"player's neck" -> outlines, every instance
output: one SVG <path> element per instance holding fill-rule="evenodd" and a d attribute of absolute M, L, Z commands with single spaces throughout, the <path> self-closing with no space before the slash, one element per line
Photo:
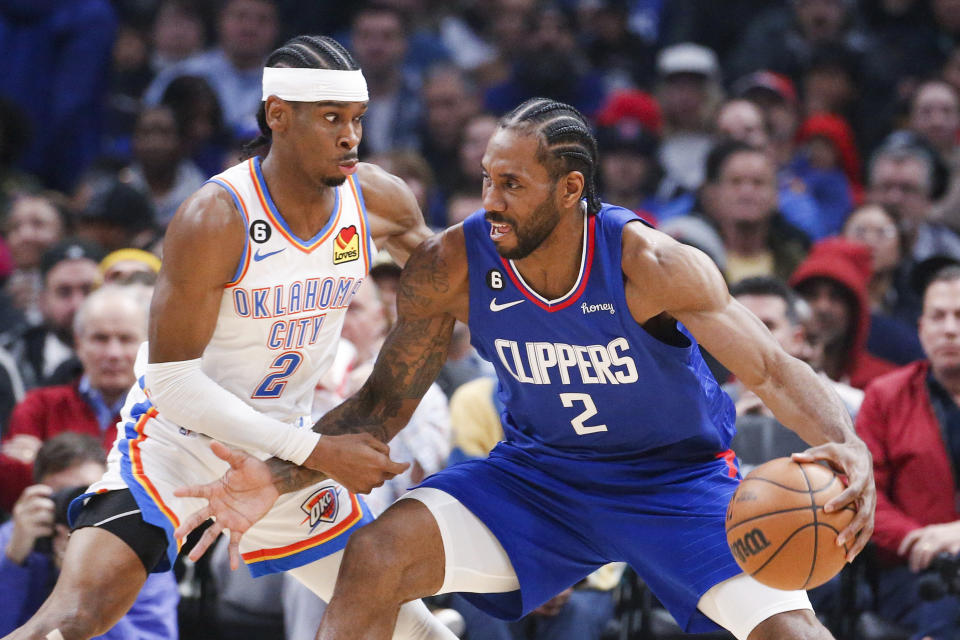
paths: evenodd
<path fill-rule="evenodd" d="M 325 224 L 331 214 L 336 196 L 336 188 L 318 183 L 305 173 L 298 163 L 289 161 L 282 153 L 275 153 L 277 147 L 273 148 L 261 166 L 265 182 L 272 198 L 281 215 L 295 234 L 302 238 L 312 238 Z"/>
<path fill-rule="evenodd" d="M 527 284 L 543 297 L 553 299 L 563 296 L 573 287 L 579 277 L 582 260 L 585 210 L 565 212 L 554 229 L 541 245 L 525 258 L 513 262 Z"/>

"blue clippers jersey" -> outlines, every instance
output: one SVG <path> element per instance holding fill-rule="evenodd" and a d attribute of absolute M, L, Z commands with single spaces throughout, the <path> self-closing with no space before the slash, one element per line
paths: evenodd
<path fill-rule="evenodd" d="M 689 459 L 726 450 L 734 432 L 735 413 L 731 400 L 720 388 L 702 358 L 692 335 L 678 322 L 678 329 L 690 340 L 687 347 L 671 346 L 651 336 L 632 318 L 625 299 L 621 259 L 623 225 L 640 219 L 627 209 L 605 204 L 597 215 L 587 217 L 579 280 L 565 297 L 548 302 L 525 284 L 517 270 L 497 253 L 481 210 L 464 221 L 469 270 L 470 303 L 469 320 L 473 346 L 496 368 L 500 382 L 498 393 L 506 408 L 501 417 L 506 439 L 523 448 L 547 447 L 558 453 L 580 457 L 613 459 L 646 456 Z"/>

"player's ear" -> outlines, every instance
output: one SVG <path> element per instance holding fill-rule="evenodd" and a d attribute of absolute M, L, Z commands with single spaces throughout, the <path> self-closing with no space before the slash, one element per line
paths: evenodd
<path fill-rule="evenodd" d="M 585 182 L 583 174 L 578 171 L 572 171 L 559 181 L 561 202 L 564 207 L 571 207 L 575 205 L 580 201 L 584 194 Z"/>
<path fill-rule="evenodd" d="M 265 105 L 265 114 L 266 122 L 271 131 L 275 133 L 285 131 L 290 125 L 292 118 L 292 106 L 287 102 L 275 96 L 272 95 L 267 98 Z"/>

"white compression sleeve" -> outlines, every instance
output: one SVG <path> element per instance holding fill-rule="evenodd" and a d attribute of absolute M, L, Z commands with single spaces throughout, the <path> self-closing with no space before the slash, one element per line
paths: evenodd
<path fill-rule="evenodd" d="M 316 446 L 320 435 L 307 428 L 299 428 L 262 414 L 222 387 L 203 372 L 200 358 L 194 360 L 147 364 L 145 374 L 148 397 L 162 415 L 173 422 L 222 442 L 247 449 L 263 451 L 299 465 L 303 463 Z"/>

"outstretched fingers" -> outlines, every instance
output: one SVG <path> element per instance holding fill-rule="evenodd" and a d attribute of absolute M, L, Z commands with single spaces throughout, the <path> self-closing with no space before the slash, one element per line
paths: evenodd
<path fill-rule="evenodd" d="M 237 570 L 240 565 L 241 558 L 239 550 L 239 544 L 242 534 L 236 531 L 230 530 L 229 533 L 229 544 L 228 548 L 230 561 L 231 570 Z"/>
<path fill-rule="evenodd" d="M 195 562 L 199 560 L 209 548 L 216 541 L 223 529 L 223 525 L 215 520 L 212 525 L 206 529 L 200 539 L 193 548 L 188 556 L 190 560 Z"/>
<path fill-rule="evenodd" d="M 210 446 L 211 450 L 216 456 L 230 464 L 231 468 L 236 469 L 240 468 L 244 459 L 250 455 L 241 450 L 232 448 L 216 440 L 212 440 Z"/>
<path fill-rule="evenodd" d="M 178 540 L 186 538 L 191 532 L 202 524 L 212 516 L 212 512 L 209 503 L 188 516 L 175 531 L 174 534 Z M 180 494 L 179 491 L 189 491 L 196 487 L 183 487 L 175 490 L 175 494 L 181 497 L 197 495 L 193 493 L 188 493 Z"/>

